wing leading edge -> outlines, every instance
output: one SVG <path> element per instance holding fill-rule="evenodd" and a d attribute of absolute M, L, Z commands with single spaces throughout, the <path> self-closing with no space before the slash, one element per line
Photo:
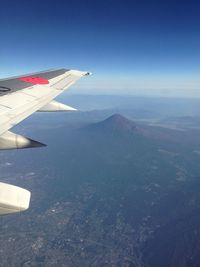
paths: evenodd
<path fill-rule="evenodd" d="M 9 130 L 35 112 L 38 111 L 42 112 L 68 111 L 77 110 L 69 106 L 58 102 L 53 99 L 67 89 L 78 80 L 82 77 L 90 74 L 89 72 L 74 70 L 61 69 L 57 70 L 53 70 L 36 73 L 0 80 L 0 149 L 17 149 L 46 146 L 41 143 L 11 132 Z M 30 192 L 22 188 L 0 182 L 0 215 L 3 215 L 18 212 L 28 209 L 30 201 Z"/>

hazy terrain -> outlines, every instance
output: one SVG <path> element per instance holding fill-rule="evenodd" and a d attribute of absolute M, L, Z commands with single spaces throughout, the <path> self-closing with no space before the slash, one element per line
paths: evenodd
<path fill-rule="evenodd" d="M 39 141 L 48 144 L 47 148 L 0 152 L 0 162 L 1 180 L 27 188 L 32 192 L 31 206 L 27 212 L 0 218 L 0 266 L 97 266 L 162 267 L 173 266 L 180 267 L 199 266 L 200 258 L 200 166 L 200 100 L 186 99 L 170 99 L 110 96 L 70 96 L 65 96 L 68 104 L 80 108 L 79 112 L 64 114 L 35 114 L 15 129 L 18 132 Z"/>

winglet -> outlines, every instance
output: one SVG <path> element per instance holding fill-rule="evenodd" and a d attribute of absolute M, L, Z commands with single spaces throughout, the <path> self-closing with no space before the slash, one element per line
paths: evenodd
<path fill-rule="evenodd" d="M 92 75 L 92 72 L 87 72 L 86 71 L 85 76 L 89 76 Z"/>

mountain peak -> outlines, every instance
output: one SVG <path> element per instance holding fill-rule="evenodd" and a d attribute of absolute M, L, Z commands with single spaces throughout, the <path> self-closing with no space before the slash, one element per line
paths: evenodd
<path fill-rule="evenodd" d="M 105 130 L 112 131 L 131 131 L 135 130 L 137 126 L 136 125 L 134 122 L 119 114 L 113 114 L 113 115 L 104 120 L 94 124 L 90 125 L 90 130 L 91 128 L 93 129 L 107 131 Z"/>

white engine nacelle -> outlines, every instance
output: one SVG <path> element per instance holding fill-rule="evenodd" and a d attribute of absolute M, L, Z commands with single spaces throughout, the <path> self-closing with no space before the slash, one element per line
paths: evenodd
<path fill-rule="evenodd" d="M 38 112 L 63 112 L 72 111 L 76 111 L 78 110 L 72 107 L 56 101 L 54 100 L 52 100 L 52 101 L 43 107 L 38 110 Z"/>
<path fill-rule="evenodd" d="M 2 215 L 14 213 L 23 211 L 28 209 L 29 207 L 31 194 L 28 190 L 12 185 L 0 182 L 0 215 Z"/>
<path fill-rule="evenodd" d="M 0 136 L 0 150 L 17 149 L 29 148 L 40 147 L 46 146 L 46 145 L 28 138 L 20 135 L 18 134 L 13 133 L 9 131 L 7 131 L 7 132 Z"/>

